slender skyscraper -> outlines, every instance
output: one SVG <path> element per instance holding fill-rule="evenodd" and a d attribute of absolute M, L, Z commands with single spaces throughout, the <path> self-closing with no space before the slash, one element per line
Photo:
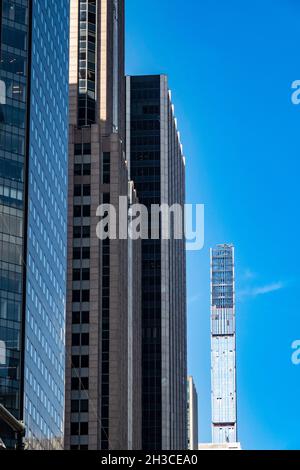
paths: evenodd
<path fill-rule="evenodd" d="M 0 310 L 0 402 L 18 419 L 24 421 L 26 428 L 26 441 L 30 448 L 51 449 L 62 448 L 63 442 L 65 349 L 65 300 L 66 278 L 68 121 L 68 78 L 69 0 L 2 0 L 0 4 L 0 48 L 1 52 L 0 73 Z M 8 448 L 13 448 L 15 444 L 14 435 L 0 421 L 0 436 Z"/>
<path fill-rule="evenodd" d="M 186 346 L 186 296 L 185 239 L 174 239 L 172 230 L 170 240 L 162 240 L 161 235 L 156 239 L 142 240 L 142 418 L 142 437 L 143 449 L 154 450 L 187 449 L 187 411 L 186 397 L 187 393 Z M 147 207 L 150 214 L 152 205 L 169 205 L 178 204 L 182 210 L 185 200 L 185 163 L 166 75 L 140 76 L 127 78 L 127 157 L 130 163 L 131 177 L 135 184 L 139 202 Z"/>
<path fill-rule="evenodd" d="M 235 310 L 235 283 L 234 260 L 234 247 L 231 245 L 224 244 L 217 246 L 211 250 L 211 353 L 212 407 L 212 443 L 233 443 L 237 441 L 237 415 L 236 392 L 236 333 Z"/>
<path fill-rule="evenodd" d="M 98 207 L 103 204 L 111 204 L 118 214 L 120 195 L 125 199 L 125 221 L 128 215 L 126 210 L 134 200 L 134 192 L 128 180 L 128 168 L 125 153 L 125 87 L 124 64 L 124 0 L 71 0 L 70 55 L 69 200 L 68 231 L 67 357 L 65 447 L 69 449 L 112 450 L 141 448 L 140 348 L 140 270 L 134 243 L 125 239 L 99 239 L 96 232 L 100 217 L 96 215 Z"/>

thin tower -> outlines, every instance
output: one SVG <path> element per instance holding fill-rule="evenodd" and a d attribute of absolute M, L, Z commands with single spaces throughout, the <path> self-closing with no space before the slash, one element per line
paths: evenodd
<path fill-rule="evenodd" d="M 234 261 L 234 249 L 233 245 L 222 244 L 217 246 L 211 250 L 211 357 L 212 407 L 212 443 L 228 443 L 237 442 L 237 417 L 236 394 L 236 337 L 235 314 L 235 284 Z"/>

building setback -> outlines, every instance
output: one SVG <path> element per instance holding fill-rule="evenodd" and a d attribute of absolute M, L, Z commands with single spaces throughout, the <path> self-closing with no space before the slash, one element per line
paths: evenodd
<path fill-rule="evenodd" d="M 188 450 L 198 450 L 198 400 L 197 391 L 194 382 L 193 377 L 189 375 L 187 382 L 187 421 L 188 431 L 187 429 L 188 437 Z"/>
<path fill-rule="evenodd" d="M 144 450 L 177 449 L 187 449 L 186 398 L 186 284 L 185 261 L 185 239 L 175 240 L 142 240 L 142 445 Z M 184 160 L 166 76 L 143 76 L 127 77 L 127 95 L 126 128 L 127 156 L 130 161 L 131 178 L 135 184 L 139 201 L 148 208 L 153 204 L 183 205 L 185 200 L 185 167 Z"/>
<path fill-rule="evenodd" d="M 137 449 L 141 447 L 140 348 L 140 305 L 139 269 L 133 269 L 133 262 L 138 268 L 138 245 L 124 239 L 113 239 L 99 240 L 96 234 L 96 228 L 100 219 L 96 215 L 99 204 L 112 204 L 118 212 L 120 196 L 127 197 L 128 207 L 134 201 L 135 193 L 129 181 L 127 164 L 125 156 L 125 88 L 124 65 L 124 0 L 103 0 L 93 1 L 71 0 L 70 57 L 69 198 L 68 230 L 68 279 L 66 344 L 67 348 L 65 443 L 66 449 Z"/>
<path fill-rule="evenodd" d="M 0 47 L 1 57 L 0 80 L 1 95 L 0 108 L 0 349 L 0 402 L 18 419 L 25 422 L 27 447 L 38 449 L 60 449 L 63 443 L 65 349 L 65 321 L 66 255 L 67 229 L 66 224 L 67 204 L 68 106 L 68 80 L 69 0 L 38 1 L 22 0 L 0 1 Z M 7 448 L 15 448 L 15 437 L 0 421 L 0 435 Z"/>
<path fill-rule="evenodd" d="M 237 415 L 236 392 L 236 333 L 235 310 L 235 282 L 234 259 L 234 247 L 231 245 L 224 244 L 217 246 L 211 250 L 211 351 L 212 371 L 211 375 L 212 385 L 212 441 L 215 444 L 232 443 L 237 443 Z"/>

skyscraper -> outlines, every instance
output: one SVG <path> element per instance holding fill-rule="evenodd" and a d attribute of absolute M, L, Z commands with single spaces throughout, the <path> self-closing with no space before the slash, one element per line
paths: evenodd
<path fill-rule="evenodd" d="M 187 391 L 186 348 L 186 284 L 185 261 L 185 238 L 178 239 L 162 240 L 161 233 L 158 239 L 142 240 L 142 445 L 144 450 L 177 449 L 187 449 L 186 398 Z M 165 75 L 127 77 L 127 122 L 126 131 L 127 156 L 130 166 L 131 177 L 135 184 L 139 201 L 150 210 L 153 204 L 166 204 L 170 206 L 177 203 L 182 208 L 185 201 L 185 164 L 170 93 Z"/>
<path fill-rule="evenodd" d="M 189 376 L 187 382 L 187 422 L 188 430 L 187 428 L 188 438 L 188 450 L 198 450 L 198 398 L 196 389 L 193 378 L 192 376 Z"/>
<path fill-rule="evenodd" d="M 217 444 L 228 443 L 235 443 L 237 440 L 237 415 L 236 392 L 236 333 L 235 310 L 235 283 L 234 260 L 234 247 L 231 245 L 224 244 L 217 246 L 211 250 L 211 353 L 212 407 L 212 442 Z"/>
<path fill-rule="evenodd" d="M 2 0 L 0 4 L 0 42 L 1 56 L 0 79 L 1 94 L 0 115 L 0 346 L 1 350 L 0 373 L 0 401 L 16 418 L 25 422 L 27 444 L 32 448 L 62 448 L 63 435 L 64 392 L 66 253 L 67 230 L 66 223 L 67 205 L 68 103 L 68 56 L 69 4 L 68 0 Z M 0 422 L 0 435 L 7 447 L 13 448 L 15 444 L 14 435 Z"/>
<path fill-rule="evenodd" d="M 128 168 L 125 153 L 125 87 L 124 64 L 124 0 L 71 0 L 70 52 L 69 179 L 67 333 L 66 409 L 65 444 L 66 449 L 115 449 L 140 448 L 141 428 L 140 367 L 141 363 L 140 344 L 139 276 L 138 247 L 128 239 L 112 238 L 100 241 L 95 230 L 100 219 L 96 214 L 99 204 L 111 204 L 118 213 L 120 195 L 127 199 L 128 209 L 134 198 L 134 191 L 129 181 Z M 138 269 L 132 269 L 135 262 Z"/>

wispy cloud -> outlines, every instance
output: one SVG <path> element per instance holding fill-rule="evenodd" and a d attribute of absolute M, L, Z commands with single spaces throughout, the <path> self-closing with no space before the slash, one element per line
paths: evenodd
<path fill-rule="evenodd" d="M 253 287 L 242 290 L 237 293 L 238 298 L 242 299 L 248 297 L 255 297 L 268 294 L 274 292 L 278 291 L 286 287 L 286 283 L 281 281 L 278 281 L 273 283 L 261 286 Z"/>

